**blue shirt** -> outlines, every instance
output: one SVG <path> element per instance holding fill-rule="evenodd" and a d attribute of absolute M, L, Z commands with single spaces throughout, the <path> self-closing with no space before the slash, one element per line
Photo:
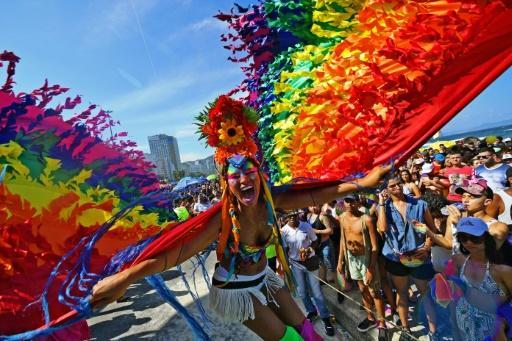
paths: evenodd
<path fill-rule="evenodd" d="M 494 192 L 500 190 L 507 188 L 507 181 L 506 170 L 511 167 L 505 164 L 501 164 L 501 165 L 488 168 L 484 165 L 478 166 L 475 170 L 475 174 L 480 177 L 484 178 L 487 182 L 488 185 Z"/>
<path fill-rule="evenodd" d="M 403 253 L 415 250 L 422 246 L 425 242 L 426 235 L 415 230 L 412 225 L 411 221 L 416 220 L 425 224 L 424 215 L 428 205 L 425 201 L 405 196 L 406 206 L 406 217 L 405 221 L 400 213 L 389 199 L 385 204 L 385 212 L 388 226 L 384 235 L 385 241 L 382 253 L 385 257 L 393 261 L 399 262 L 399 257 L 397 253 Z M 430 262 L 429 258 L 426 262 Z"/>

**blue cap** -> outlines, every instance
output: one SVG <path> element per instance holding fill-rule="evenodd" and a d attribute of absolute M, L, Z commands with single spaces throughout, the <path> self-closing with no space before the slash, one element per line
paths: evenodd
<path fill-rule="evenodd" d="M 486 223 L 482 220 L 478 218 L 472 217 L 467 217 L 459 220 L 459 221 L 456 227 L 458 233 L 466 233 L 475 236 L 481 236 L 488 231 L 488 227 Z"/>
<path fill-rule="evenodd" d="M 442 162 L 445 160 L 445 156 L 443 154 L 439 153 L 438 153 L 434 155 L 434 159 L 437 161 Z"/>

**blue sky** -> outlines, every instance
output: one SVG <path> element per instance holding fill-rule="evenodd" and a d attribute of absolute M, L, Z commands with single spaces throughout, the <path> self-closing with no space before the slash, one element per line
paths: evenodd
<path fill-rule="evenodd" d="M 18 91 L 28 91 L 41 85 L 46 77 L 51 82 L 71 88 L 70 95 L 78 94 L 83 96 L 84 103 L 94 103 L 113 111 L 114 118 L 121 121 L 120 131 L 126 131 L 142 150 L 148 151 L 147 136 L 162 133 L 177 136 L 182 161 L 193 160 L 212 153 L 196 140 L 193 118 L 208 101 L 238 85 L 242 78 L 240 67 L 226 60 L 229 54 L 222 46 L 218 36 L 226 30 L 224 24 L 211 17 L 220 10 L 227 11 L 232 7 L 233 0 L 101 0 L 74 1 L 54 0 L 21 0 L 3 2 L 0 17 L 3 27 L 0 33 L 1 50 L 11 50 L 22 58 L 16 77 Z M 512 89 L 512 71 L 509 70 L 445 127 L 447 132 L 476 127 L 480 122 L 497 121 L 511 118 L 512 109 L 506 91 Z M 249 4 L 250 0 L 238 0 L 239 5 Z"/>

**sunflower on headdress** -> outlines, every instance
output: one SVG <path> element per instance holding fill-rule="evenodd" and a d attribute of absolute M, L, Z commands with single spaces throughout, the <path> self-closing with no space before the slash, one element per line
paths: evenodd
<path fill-rule="evenodd" d="M 236 125 L 236 122 L 233 120 L 227 120 L 221 123 L 221 129 L 218 130 L 219 136 L 219 140 L 225 145 L 234 145 L 238 144 L 243 141 L 244 137 L 244 133 L 242 125 Z"/>
<path fill-rule="evenodd" d="M 197 118 L 201 139 L 206 139 L 208 145 L 216 148 L 215 155 L 215 160 L 217 164 L 222 165 L 227 158 L 235 154 L 239 154 L 249 156 L 254 158 L 257 151 L 257 147 L 254 141 L 254 135 L 257 129 L 257 115 L 252 109 L 245 107 L 241 101 L 231 99 L 229 96 L 221 95 L 214 103 L 209 105 Z"/>

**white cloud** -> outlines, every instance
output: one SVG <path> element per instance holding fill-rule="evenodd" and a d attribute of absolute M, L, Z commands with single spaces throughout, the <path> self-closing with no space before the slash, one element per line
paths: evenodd
<path fill-rule="evenodd" d="M 150 111 L 152 106 L 168 101 L 172 97 L 187 88 L 193 85 L 197 80 L 193 76 L 189 75 L 187 76 L 173 77 L 158 81 L 146 87 L 123 94 L 115 98 L 111 101 L 105 104 L 104 107 L 122 113 L 125 111 L 135 112 L 139 111 L 139 115 Z"/>
<path fill-rule="evenodd" d="M 197 136 L 196 132 L 198 127 L 197 126 L 193 124 L 188 124 L 190 125 L 185 125 L 176 127 L 172 133 L 172 135 L 178 138 L 191 137 L 197 137 Z"/>
<path fill-rule="evenodd" d="M 188 25 L 188 30 L 194 31 L 209 30 L 225 30 L 226 28 L 226 24 L 215 18 L 211 17 L 212 18 L 206 18 L 200 21 L 193 23 L 189 26 Z"/>
<path fill-rule="evenodd" d="M 192 33 L 200 33 L 206 30 L 214 31 L 213 30 L 219 31 L 223 31 L 227 30 L 227 25 L 221 21 L 213 17 L 209 17 L 192 23 L 184 27 L 182 30 L 174 31 L 167 37 L 167 42 L 171 42 L 176 39 L 184 37 L 189 35 Z"/>
<path fill-rule="evenodd" d="M 205 158 L 213 154 L 211 153 L 213 152 L 206 150 L 205 149 L 204 153 L 194 152 L 189 152 L 181 153 L 180 156 L 182 162 L 189 161 L 194 161 L 196 160 Z"/>
<path fill-rule="evenodd" d="M 220 88 L 209 94 L 200 98 L 193 96 L 193 90 L 194 86 L 204 82 L 211 82 L 213 83 L 231 76 L 240 74 L 239 70 L 230 68 L 226 70 L 215 70 L 208 72 L 200 72 L 196 69 L 190 70 L 182 70 L 181 75 L 168 76 L 168 78 L 153 83 L 141 89 L 131 91 L 116 97 L 102 106 L 107 109 L 113 110 L 117 117 L 121 118 L 124 126 L 130 124 L 148 124 L 153 123 L 162 125 L 163 124 L 176 123 L 183 125 L 193 121 L 193 117 L 200 113 L 210 100 L 211 101 L 220 94 L 228 90 Z M 161 109 L 168 107 L 170 109 Z M 178 130 L 173 127 L 172 130 Z"/>

